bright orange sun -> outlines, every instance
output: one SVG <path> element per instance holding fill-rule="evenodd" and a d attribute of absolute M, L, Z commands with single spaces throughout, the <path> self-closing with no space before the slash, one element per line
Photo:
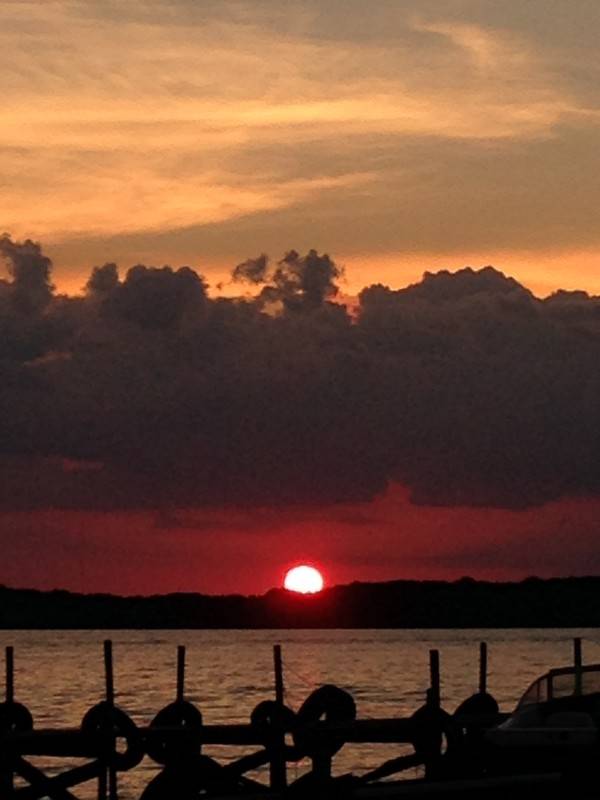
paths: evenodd
<path fill-rule="evenodd" d="M 314 567 L 307 565 L 299 565 L 289 570 L 286 574 L 284 580 L 284 588 L 290 591 L 306 594 L 311 594 L 320 592 L 324 586 L 324 581 L 320 572 Z"/>

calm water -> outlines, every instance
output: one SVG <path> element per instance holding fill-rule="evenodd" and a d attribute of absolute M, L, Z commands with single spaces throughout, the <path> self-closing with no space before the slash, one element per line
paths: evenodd
<path fill-rule="evenodd" d="M 324 683 L 334 683 L 354 694 L 360 718 L 410 715 L 422 702 L 428 682 L 428 652 L 432 647 L 441 650 L 442 704 L 449 712 L 477 688 L 479 641 L 486 640 L 489 646 L 489 689 L 504 710 L 511 710 L 530 681 L 549 668 L 571 662 L 573 636 L 582 636 L 585 662 L 600 662 L 600 629 L 586 630 L 415 631 L 138 631 L 0 632 L 0 644 L 15 646 L 16 698 L 28 706 L 38 727 L 78 726 L 86 709 L 103 697 L 102 641 L 108 635 L 114 641 L 116 700 L 140 725 L 148 724 L 156 712 L 174 698 L 176 645 L 187 645 L 186 695 L 200 707 L 206 723 L 246 722 L 258 701 L 273 697 L 272 644 L 282 643 L 287 704 L 296 709 L 312 689 Z M 335 759 L 336 772 L 364 771 L 399 753 L 397 747 L 375 745 L 346 746 Z M 120 776 L 120 797 L 127 800 L 139 797 L 144 786 L 157 769 L 146 760 L 133 773 Z M 206 748 L 207 753 L 225 761 L 246 752 L 240 748 Z M 77 790 L 78 796 L 93 797 L 93 785 Z M 290 767 L 291 777 L 306 770 L 306 764 Z"/>

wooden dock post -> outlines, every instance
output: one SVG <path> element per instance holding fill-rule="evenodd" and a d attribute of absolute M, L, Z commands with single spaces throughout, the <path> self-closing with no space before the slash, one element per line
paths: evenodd
<path fill-rule="evenodd" d="M 184 645 L 179 645 L 177 649 L 177 673 L 176 696 L 177 702 L 182 702 L 184 699 L 185 675 L 185 667 L 186 649 Z"/>
<path fill-rule="evenodd" d="M 8 704 L 14 702 L 14 648 L 11 646 L 7 646 L 5 652 L 6 681 L 5 686 L 5 699 Z"/>
<path fill-rule="evenodd" d="M 428 701 L 431 706 L 438 708 L 440 707 L 440 700 L 441 696 L 440 691 L 440 669 L 439 652 L 436 648 L 429 651 L 430 679 L 430 690 L 428 696 Z"/>
<path fill-rule="evenodd" d="M 479 663 L 479 693 L 483 694 L 487 693 L 487 682 L 488 660 L 488 651 L 486 642 L 480 642 Z"/>
<path fill-rule="evenodd" d="M 104 657 L 105 679 L 105 696 L 106 702 L 112 706 L 114 703 L 114 674 L 113 667 L 112 644 L 112 640 L 104 640 Z"/>
<path fill-rule="evenodd" d="M 439 710 L 441 702 L 440 679 L 440 665 L 439 650 L 433 648 L 429 653 L 430 687 L 427 693 L 427 706 L 433 710 Z M 426 779 L 435 779 L 438 771 L 438 764 L 440 753 L 432 754 L 427 756 L 424 765 Z"/>
<path fill-rule="evenodd" d="M 575 682 L 574 689 L 574 695 L 579 696 L 583 693 L 582 656 L 582 639 L 579 637 L 575 637 L 573 641 L 574 651 Z"/>
<path fill-rule="evenodd" d="M 10 758 L 4 750 L 0 752 L 0 797 L 11 796 L 14 790 L 14 775 Z M 7 704 L 14 702 L 14 648 L 8 645 L 5 650 L 5 700 Z"/>
<path fill-rule="evenodd" d="M 114 677 L 112 640 L 105 640 L 103 648 L 105 679 L 105 700 L 109 707 L 114 706 L 115 695 L 114 688 Z M 110 764 L 106 769 L 102 769 L 98 777 L 98 796 L 99 800 L 104 800 L 108 796 L 109 800 L 117 800 L 118 796 L 117 777 L 116 769 Z M 114 739 L 110 742 L 111 748 L 114 752 L 115 744 Z"/>
<path fill-rule="evenodd" d="M 275 685 L 275 698 L 277 702 L 283 704 L 284 702 L 284 692 L 283 671 L 281 645 L 276 643 L 273 648 L 274 667 Z"/>
<path fill-rule="evenodd" d="M 281 730 L 274 735 L 274 739 L 272 747 L 272 756 L 270 764 L 270 780 L 271 788 L 276 791 L 284 791 L 287 786 L 286 761 L 285 758 L 285 731 Z M 277 704 L 283 707 L 284 701 L 284 685 L 281 644 L 274 644 L 273 649 L 274 675 L 275 691 L 275 699 Z"/>

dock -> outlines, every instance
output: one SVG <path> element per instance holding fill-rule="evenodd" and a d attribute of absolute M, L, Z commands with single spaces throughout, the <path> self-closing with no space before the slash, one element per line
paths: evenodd
<path fill-rule="evenodd" d="M 590 764 L 600 750 L 600 745 L 590 754 L 583 748 L 548 763 L 548 769 L 526 772 L 489 755 L 486 734 L 507 718 L 487 689 L 488 653 L 486 642 L 479 643 L 478 690 L 449 714 L 440 703 L 440 651 L 429 651 L 429 674 L 424 682 L 423 703 L 408 717 L 359 720 L 354 699 L 347 690 L 330 684 L 314 688 L 296 711 L 285 704 L 284 668 L 281 645 L 273 647 L 273 695 L 254 707 L 246 724 L 211 724 L 186 697 L 186 647 L 179 645 L 176 652 L 173 700 L 144 725 L 137 724 L 116 702 L 112 641 L 103 644 L 104 695 L 89 707 L 77 728 L 39 728 L 27 707 L 18 701 L 15 683 L 15 654 L 12 646 L 5 649 L 5 699 L 0 705 L 0 800 L 77 800 L 76 789 L 93 781 L 98 800 L 119 800 L 119 777 L 135 769 L 148 757 L 161 770 L 145 786 L 139 800 L 190 800 L 201 797 L 288 798 L 396 798 L 425 796 L 456 797 L 528 797 L 541 790 L 545 797 L 567 795 L 584 798 L 593 782 Z M 364 775 L 336 774 L 335 758 L 346 743 L 396 744 L 408 747 Z M 205 745 L 220 745 L 232 749 L 233 759 L 223 763 L 202 753 Z M 581 640 L 574 640 L 575 681 L 581 693 L 582 669 Z M 292 780 L 289 766 L 302 761 L 310 764 L 308 772 Z M 48 774 L 31 760 L 42 756 L 56 765 Z M 268 770 L 268 781 L 256 779 L 256 769 Z M 254 752 L 235 755 L 235 748 L 255 748 Z M 73 758 L 85 761 L 76 766 L 60 764 Z"/>

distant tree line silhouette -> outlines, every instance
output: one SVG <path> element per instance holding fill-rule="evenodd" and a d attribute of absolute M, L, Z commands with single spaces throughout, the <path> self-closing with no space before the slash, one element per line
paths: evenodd
<path fill-rule="evenodd" d="M 146 597 L 122 597 L 107 595 L 82 595 L 61 591 L 44 592 L 0 587 L 0 628 L 162 629 L 229 628 L 423 628 L 600 627 L 600 577 L 542 579 L 533 578 L 513 583 L 482 582 L 467 578 L 455 582 L 419 581 L 398 581 L 382 583 L 358 583 L 330 588 L 317 595 L 299 595 L 276 589 L 261 596 L 211 596 L 196 594 L 176 594 Z"/>

